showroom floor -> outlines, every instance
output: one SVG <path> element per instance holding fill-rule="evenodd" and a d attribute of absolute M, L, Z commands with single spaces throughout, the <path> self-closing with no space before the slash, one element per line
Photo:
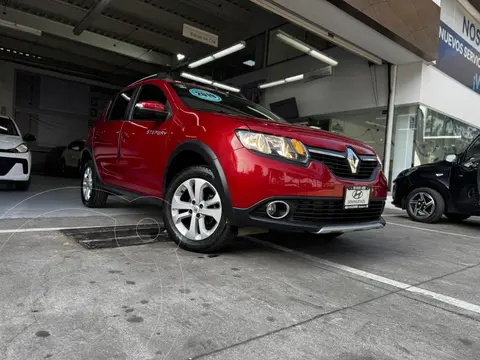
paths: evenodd
<path fill-rule="evenodd" d="M 238 238 L 231 250 L 217 255 L 202 255 L 179 250 L 163 235 L 148 245 L 90 249 L 79 244 L 76 237 L 60 228 L 137 225 L 158 222 L 158 209 L 112 202 L 105 215 L 81 213 L 77 191 L 71 191 L 57 198 L 72 211 L 28 220 L 55 207 L 53 202 L 43 208 L 40 200 L 16 209 L 15 215 L 0 222 L 0 352 L 5 359 L 283 359 L 337 359 L 341 360 L 374 359 L 478 359 L 480 352 L 480 240 L 478 233 L 480 222 L 477 218 L 461 224 L 441 223 L 436 225 L 414 224 L 399 211 L 386 210 L 387 229 L 346 235 L 330 243 L 288 235 L 273 240 L 267 235 Z M 5 192 L 0 195 L 12 204 L 19 193 Z"/>
<path fill-rule="evenodd" d="M 93 216 L 100 211 L 85 208 L 80 199 L 80 179 L 71 178 L 47 177 L 38 175 L 32 177 L 32 184 L 28 192 L 13 191 L 4 186 L 0 188 L 0 194 L 1 198 L 0 207 L 0 219 L 25 218 L 78 216 L 82 217 L 87 216 Z M 137 201 L 131 202 L 115 197 L 109 198 L 107 209 L 101 209 L 102 214 L 111 216 L 125 214 L 137 214 L 152 210 L 152 207 L 144 201 Z"/>

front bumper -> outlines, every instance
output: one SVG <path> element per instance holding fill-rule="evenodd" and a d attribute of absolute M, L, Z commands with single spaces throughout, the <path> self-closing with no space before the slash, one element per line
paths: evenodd
<path fill-rule="evenodd" d="M 31 165 L 31 153 L 14 153 L 0 152 L 0 181 L 28 181 L 30 177 Z"/>
<path fill-rule="evenodd" d="M 242 228 L 245 227 L 253 228 L 270 229 L 279 231 L 296 232 L 307 232 L 319 234 L 344 233 L 384 228 L 386 221 L 381 217 L 385 204 L 385 199 L 372 199 L 369 208 L 365 209 L 355 209 L 343 210 L 343 199 L 339 198 L 297 197 L 276 197 L 267 199 L 247 209 L 234 208 L 233 211 L 232 225 Z M 269 217 L 266 213 L 266 207 L 269 201 L 279 200 L 287 202 L 290 207 L 290 213 L 284 218 L 280 220 L 276 220 Z"/>

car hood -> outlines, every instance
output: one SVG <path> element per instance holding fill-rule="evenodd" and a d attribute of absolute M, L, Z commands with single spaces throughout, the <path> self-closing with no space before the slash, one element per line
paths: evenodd
<path fill-rule="evenodd" d="M 416 169 L 417 171 L 426 172 L 443 172 L 451 170 L 453 166 L 453 163 L 445 161 L 439 161 L 441 162 L 437 162 L 429 164 L 425 164 L 417 166 Z"/>
<path fill-rule="evenodd" d="M 0 133 L 0 150 L 7 150 L 12 149 L 18 146 L 24 142 L 20 136 L 6 135 L 1 135 Z"/>
<path fill-rule="evenodd" d="M 358 154 L 367 155 L 375 155 L 373 148 L 359 141 L 340 135 L 330 132 L 318 129 L 314 129 L 306 126 L 277 123 L 270 121 L 243 117 L 238 119 L 253 131 L 265 133 L 280 136 L 298 139 L 308 146 L 315 147 L 342 152 L 346 150 L 346 146 L 353 148 Z"/>

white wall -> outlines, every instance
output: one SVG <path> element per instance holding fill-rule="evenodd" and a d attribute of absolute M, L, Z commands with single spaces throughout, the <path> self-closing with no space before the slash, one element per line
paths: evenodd
<path fill-rule="evenodd" d="M 415 104 L 420 102 L 420 97 L 422 77 L 422 72 L 423 66 L 422 62 L 415 63 L 403 65 L 398 66 L 397 81 L 396 91 L 395 98 L 395 105 Z"/>
<path fill-rule="evenodd" d="M 458 120 L 469 123 L 480 128 L 480 96 L 472 90 L 468 88 L 439 70 L 435 66 L 422 63 L 415 63 L 406 65 L 399 66 L 397 83 L 395 105 L 398 106 L 419 103 Z"/>
<path fill-rule="evenodd" d="M 263 102 L 266 107 L 271 103 L 292 97 L 296 98 L 299 110 L 300 117 L 387 106 L 388 100 L 388 66 L 375 66 L 370 69 L 367 61 L 351 53 L 339 48 L 333 48 L 324 52 L 339 62 L 338 66 L 334 68 L 333 75 L 309 82 L 297 82 L 266 89 Z M 272 81 L 322 68 L 325 64 L 309 56 L 304 56 L 229 80 L 233 84 L 244 84 L 260 80 L 264 82 Z"/>

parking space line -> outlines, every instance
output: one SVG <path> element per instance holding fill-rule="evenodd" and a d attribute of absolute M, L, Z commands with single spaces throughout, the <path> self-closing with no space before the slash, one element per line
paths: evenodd
<path fill-rule="evenodd" d="M 459 308 L 480 314 L 480 306 L 475 304 L 471 303 L 455 298 L 427 290 L 405 283 L 401 282 L 378 275 L 344 265 L 336 263 L 310 255 L 279 245 L 254 238 L 248 238 L 253 242 L 257 243 L 263 246 L 275 249 L 322 265 L 330 267 L 365 278 L 398 288 L 398 289 L 425 296 L 446 304 Z"/>
<path fill-rule="evenodd" d="M 0 234 L 13 233 L 21 233 L 42 232 L 49 232 L 67 230 L 90 229 L 104 228 L 108 227 L 112 227 L 114 226 L 99 225 L 97 226 L 68 226 L 62 227 L 40 228 L 29 228 L 7 229 L 0 229 Z M 136 226 L 136 224 L 132 224 L 132 226 Z"/>
<path fill-rule="evenodd" d="M 447 232 L 439 230 L 432 229 L 414 226 L 402 224 L 395 223 L 391 222 L 387 222 L 387 225 L 392 225 L 400 227 L 408 228 L 416 230 L 431 232 L 436 233 L 458 237 L 462 237 L 480 240 L 480 237 L 455 233 Z"/>

